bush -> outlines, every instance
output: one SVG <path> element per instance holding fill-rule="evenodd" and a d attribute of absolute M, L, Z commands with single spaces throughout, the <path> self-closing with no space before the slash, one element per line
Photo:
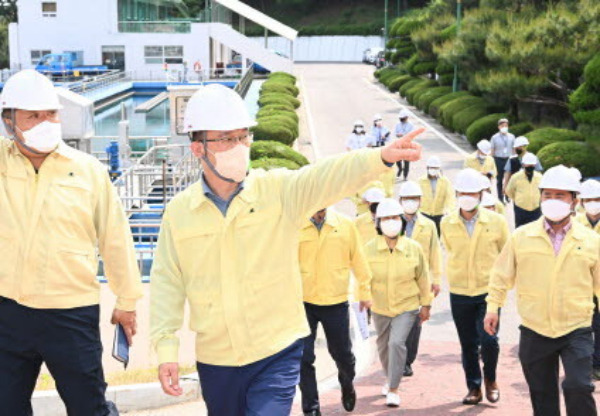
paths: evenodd
<path fill-rule="evenodd" d="M 284 114 L 278 114 L 276 115 L 264 116 L 257 119 L 257 123 L 274 123 L 285 127 L 293 133 L 294 139 L 298 137 L 299 133 L 299 126 L 297 122 L 290 117 L 289 117 Z"/>
<path fill-rule="evenodd" d="M 276 141 L 287 145 L 291 145 L 295 139 L 294 132 L 282 125 L 271 121 L 267 121 L 263 122 L 259 122 L 257 126 L 252 127 L 251 130 L 253 132 L 255 141 L 265 140 L 272 141 Z"/>
<path fill-rule="evenodd" d="M 453 88 L 447 87 L 435 87 L 428 89 L 416 99 L 416 106 L 421 110 L 427 113 L 429 109 L 431 102 L 440 97 L 451 93 Z"/>
<path fill-rule="evenodd" d="M 502 118 L 507 118 L 509 115 L 502 113 L 495 113 L 482 117 L 471 124 L 466 131 L 467 139 L 474 147 L 481 139 L 490 139 L 494 134 L 498 132 L 498 120 Z"/>
<path fill-rule="evenodd" d="M 600 154 L 596 151 L 588 144 L 574 141 L 564 141 L 550 144 L 541 149 L 537 155 L 544 169 L 548 169 L 554 166 L 561 164 L 571 167 L 575 167 L 579 169 L 584 177 L 591 177 L 600 174 L 600 164 L 598 161 Z"/>
<path fill-rule="evenodd" d="M 421 82 L 410 88 L 406 91 L 406 98 L 408 102 L 412 104 L 414 103 L 415 95 L 420 92 L 425 91 L 426 89 L 436 85 L 435 81 L 429 80 L 425 80 Z"/>
<path fill-rule="evenodd" d="M 251 149 L 251 159 L 255 160 L 267 158 L 284 159 L 291 160 L 299 166 L 303 166 L 309 164 L 309 161 L 301 154 L 290 147 L 275 141 L 257 141 L 252 144 Z"/>
<path fill-rule="evenodd" d="M 424 80 L 420 78 L 412 78 L 412 79 L 406 82 L 399 88 L 398 92 L 399 92 L 400 96 L 405 97 L 408 90 L 409 89 L 423 82 L 424 82 Z"/>
<path fill-rule="evenodd" d="M 292 105 L 296 110 L 300 105 L 300 101 L 296 98 L 295 98 L 290 95 L 274 93 L 262 93 L 258 101 L 258 105 L 262 107 L 271 104 L 285 104 L 287 103 Z"/>
<path fill-rule="evenodd" d="M 582 134 L 576 131 L 556 128 L 542 128 L 531 131 L 527 136 L 530 143 L 527 150 L 535 154 L 536 154 L 544 147 L 552 143 L 568 141 L 584 141 L 584 138 Z"/>
<path fill-rule="evenodd" d="M 264 107 L 260 108 L 256 115 L 256 119 L 267 117 L 275 115 L 283 115 L 292 119 L 297 123 L 299 122 L 299 117 L 292 109 L 290 112 L 289 108 L 273 105 L 269 105 Z"/>
<path fill-rule="evenodd" d="M 397 92 L 402 85 L 409 81 L 413 79 L 410 75 L 399 75 L 391 80 L 388 85 L 388 89 L 393 92 Z"/>
<path fill-rule="evenodd" d="M 470 125 L 477 120 L 484 116 L 488 114 L 487 110 L 484 106 L 478 105 L 474 105 L 463 109 L 454 114 L 451 124 L 454 131 L 464 134 Z"/>
<path fill-rule="evenodd" d="M 472 96 L 468 92 L 464 91 L 452 92 L 454 93 L 447 94 L 436 99 L 431 102 L 428 113 L 435 118 L 437 118 L 440 107 L 446 103 L 451 101 L 457 98 L 465 96 Z"/>
<path fill-rule="evenodd" d="M 275 79 L 284 81 L 293 85 L 295 85 L 297 80 L 298 79 L 294 76 L 288 73 L 284 72 L 273 72 L 268 76 L 268 80 L 275 80 Z"/>
<path fill-rule="evenodd" d="M 400 69 L 395 69 L 394 72 L 390 72 L 383 75 L 379 79 L 381 83 L 389 89 L 392 81 L 401 76 L 406 75 L 404 72 L 399 70 Z"/>
<path fill-rule="evenodd" d="M 486 101 L 480 97 L 470 96 L 463 96 L 447 102 L 440 106 L 438 113 L 437 118 L 446 128 L 453 129 L 452 120 L 453 116 L 460 111 L 470 107 L 478 105 L 484 108 L 486 107 Z"/>
<path fill-rule="evenodd" d="M 432 73 L 435 71 L 436 63 L 437 62 L 431 61 L 422 61 L 424 62 L 419 62 L 415 64 L 412 68 L 412 74 L 415 75 L 420 75 Z"/>
<path fill-rule="evenodd" d="M 438 79 L 437 81 L 440 86 L 452 86 L 453 84 L 454 75 L 451 73 L 447 74 L 441 74 Z"/>
<path fill-rule="evenodd" d="M 280 158 L 262 158 L 264 159 L 253 160 L 251 163 L 251 169 L 261 169 L 268 170 L 280 168 L 284 168 L 292 170 L 296 170 L 300 168 L 298 164 L 291 160 Z"/>
<path fill-rule="evenodd" d="M 531 123 L 527 122 L 521 122 L 510 126 L 510 131 L 515 137 L 527 135 L 527 134 L 535 129 L 535 128 Z"/>
<path fill-rule="evenodd" d="M 586 139 L 586 143 L 593 147 L 596 151 L 600 153 L 600 123 L 596 124 L 584 124 L 586 123 L 578 125 L 578 131 L 583 134 Z M 600 112 L 600 110 L 597 111 Z"/>
<path fill-rule="evenodd" d="M 296 98 L 299 94 L 299 89 L 295 86 L 290 84 L 270 81 L 267 81 L 262 84 L 260 92 L 263 93 L 277 93 L 288 94 Z"/>

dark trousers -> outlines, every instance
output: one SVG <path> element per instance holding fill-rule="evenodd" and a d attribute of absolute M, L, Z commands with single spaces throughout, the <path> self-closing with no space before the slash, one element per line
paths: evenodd
<path fill-rule="evenodd" d="M 418 354 L 422 326 L 420 321 L 417 317 L 410 332 L 406 342 L 407 352 L 407 356 L 406 365 L 411 366 L 415 361 Z"/>
<path fill-rule="evenodd" d="M 504 196 L 502 192 L 504 175 L 505 170 L 505 166 L 509 158 L 494 157 L 495 164 L 497 169 L 497 196 L 500 201 L 504 201 Z"/>
<path fill-rule="evenodd" d="M 596 296 L 594 296 L 594 303 L 595 305 L 593 317 L 592 326 L 594 334 L 594 341 L 593 364 L 593 369 L 600 369 L 600 314 L 598 310 L 598 300 Z"/>
<path fill-rule="evenodd" d="M 533 211 L 529 211 L 521 208 L 514 204 L 515 226 L 516 228 L 529 223 L 535 221 L 541 217 L 541 210 L 539 207 Z"/>
<path fill-rule="evenodd" d="M 113 403 L 107 403 L 105 396 L 106 386 L 102 366 L 102 349 L 99 326 L 100 306 L 96 305 L 70 309 L 34 309 L 23 306 L 10 299 L 0 298 L 0 414 L 15 416 L 32 416 L 31 397 L 43 362 L 55 380 L 58 392 L 65 405 L 68 416 L 96 416 L 119 415 Z"/>
<path fill-rule="evenodd" d="M 397 175 L 397 177 L 403 176 L 405 180 L 408 176 L 410 167 L 410 162 L 408 161 L 397 161 L 396 164 L 398 168 Z"/>
<path fill-rule="evenodd" d="M 529 388 L 531 400 L 535 416 L 560 416 L 559 379 L 559 358 L 563 365 L 565 375 L 562 386 L 568 416 L 597 416 L 596 404 L 593 396 L 594 386 L 591 380 L 592 376 L 592 365 L 593 337 L 591 328 L 579 329 L 559 338 L 549 338 L 541 335 L 521 325 L 521 332 L 519 350 L 519 356 L 524 374 Z"/>
<path fill-rule="evenodd" d="M 290 413 L 298 382 L 303 344 L 302 340 L 298 340 L 290 346 L 276 354 L 251 364 L 237 367 L 212 365 L 197 363 L 198 370 L 203 397 L 207 407 L 209 416 L 254 416 L 277 415 L 289 415 Z"/>
<path fill-rule="evenodd" d="M 304 341 L 304 349 L 301 368 L 300 387 L 302 395 L 302 405 L 304 413 L 319 409 L 319 399 L 314 365 L 315 359 L 314 346 L 318 323 L 322 324 L 326 339 L 329 353 L 337 365 L 339 382 L 343 391 L 353 390 L 353 382 L 355 375 L 355 357 L 352 351 L 352 344 L 350 336 L 348 302 L 340 304 L 321 306 L 305 303 L 305 309 L 311 333 Z"/>
<path fill-rule="evenodd" d="M 483 376 L 490 381 L 496 381 L 496 374 L 499 352 L 499 345 L 497 336 L 491 336 L 484 331 L 483 322 L 486 312 L 487 305 L 485 300 L 486 294 L 473 297 L 458 295 L 450 293 L 451 311 L 460 341 L 462 353 L 462 362 L 469 390 L 482 387 L 482 373 L 479 361 L 479 352 L 481 347 L 481 358 L 483 362 Z"/>
<path fill-rule="evenodd" d="M 424 216 L 430 219 L 435 223 L 438 235 L 438 238 L 441 234 L 441 231 L 440 226 L 443 215 L 430 215 L 423 213 L 422 213 Z"/>

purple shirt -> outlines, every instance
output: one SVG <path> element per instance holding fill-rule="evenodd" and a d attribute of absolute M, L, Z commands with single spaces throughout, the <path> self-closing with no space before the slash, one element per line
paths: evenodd
<path fill-rule="evenodd" d="M 556 232 L 552 228 L 548 221 L 544 220 L 544 227 L 549 237 L 554 249 L 555 255 L 557 256 L 561 248 L 567 233 L 571 229 L 572 225 L 571 220 L 563 227 Z"/>

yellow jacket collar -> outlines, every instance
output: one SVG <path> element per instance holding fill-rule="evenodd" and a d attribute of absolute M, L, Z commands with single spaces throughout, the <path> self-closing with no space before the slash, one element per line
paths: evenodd
<path fill-rule="evenodd" d="M 71 160 L 75 158 L 75 150 L 69 146 L 63 141 L 61 140 L 58 145 L 57 149 L 53 151 L 50 155 L 57 154 Z M 14 155 L 18 154 L 22 154 L 15 143 L 14 139 L 10 139 L 11 143 L 9 145 L 9 152 Z"/>
<path fill-rule="evenodd" d="M 571 219 L 571 229 L 567 232 L 567 236 L 571 236 L 573 238 L 580 241 L 586 239 L 586 233 L 585 226 L 577 221 L 576 222 L 573 216 Z M 532 226 L 528 228 L 527 232 L 527 236 L 532 237 L 544 237 L 548 235 L 545 229 L 544 225 L 545 217 L 542 217 L 534 222 Z"/>
<path fill-rule="evenodd" d="M 483 223 L 488 223 L 491 215 L 489 210 L 483 209 L 480 207 L 478 210 L 478 220 L 476 221 Z M 460 215 L 460 209 L 455 209 L 452 213 L 448 214 L 449 220 L 448 219 L 449 222 L 454 224 L 462 222 Z"/>
<path fill-rule="evenodd" d="M 256 200 L 257 194 L 256 186 L 254 184 L 255 174 L 251 171 L 244 181 L 244 186 L 241 192 L 236 196 L 248 203 L 252 203 Z M 204 193 L 204 190 L 202 184 L 202 179 L 200 179 L 190 187 L 191 196 L 189 206 L 191 210 L 194 210 L 209 200 Z"/>
<path fill-rule="evenodd" d="M 385 236 L 381 235 L 377 235 L 377 250 L 380 251 L 384 251 L 388 250 L 389 252 L 389 248 L 386 241 Z M 404 251 L 406 245 L 406 241 L 405 237 L 401 236 L 400 236 L 396 245 L 394 249 L 396 251 L 400 251 L 400 252 Z"/>

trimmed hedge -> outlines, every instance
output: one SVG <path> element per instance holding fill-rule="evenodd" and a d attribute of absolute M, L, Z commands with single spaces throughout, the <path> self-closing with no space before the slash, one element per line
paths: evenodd
<path fill-rule="evenodd" d="M 255 141 L 265 140 L 272 141 L 276 141 L 288 145 L 288 146 L 292 144 L 296 138 L 293 131 L 282 125 L 272 121 L 262 121 L 250 129 L 253 132 Z"/>
<path fill-rule="evenodd" d="M 542 128 L 534 130 L 527 134 L 530 143 L 528 147 L 528 151 L 537 154 L 541 149 L 550 144 L 558 142 L 573 141 L 584 141 L 585 139 L 583 135 L 577 131 L 555 128 Z"/>
<path fill-rule="evenodd" d="M 297 78 L 289 73 L 283 72 L 279 71 L 281 72 L 275 72 L 271 73 L 268 77 L 269 80 L 273 80 L 277 79 L 278 80 L 282 80 L 293 85 L 295 85 L 297 80 Z"/>
<path fill-rule="evenodd" d="M 498 120 L 502 118 L 507 118 L 509 115 L 502 113 L 497 113 L 493 114 L 490 114 L 479 119 L 472 123 L 466 130 L 467 139 L 474 147 L 481 139 L 490 139 L 494 134 L 498 132 Z"/>
<path fill-rule="evenodd" d="M 571 167 L 577 167 L 581 172 L 582 176 L 587 177 L 595 176 L 600 174 L 600 164 L 598 161 L 600 154 L 596 151 L 588 144 L 575 141 L 565 141 L 550 144 L 541 149 L 537 155 L 544 169 L 548 169 L 554 166 L 561 164 Z"/>
<path fill-rule="evenodd" d="M 284 114 L 273 114 L 275 115 L 265 116 L 257 119 L 257 123 L 274 123 L 285 127 L 290 130 L 293 134 L 295 139 L 299 134 L 299 127 L 297 122 L 290 117 L 289 117 Z"/>
<path fill-rule="evenodd" d="M 424 82 L 424 80 L 420 78 L 414 78 L 406 82 L 400 87 L 398 91 L 400 95 L 400 96 L 405 97 L 408 90 L 409 89 L 419 84 Z"/>
<path fill-rule="evenodd" d="M 268 170 L 280 168 L 284 168 L 292 170 L 296 170 L 300 168 L 298 164 L 291 160 L 280 158 L 263 158 L 257 160 L 251 161 L 251 169 L 261 169 Z"/>
<path fill-rule="evenodd" d="M 267 81 L 262 84 L 260 92 L 263 93 L 276 93 L 289 94 L 296 98 L 299 94 L 299 91 L 297 87 L 293 85 L 285 83 L 275 82 L 271 81 Z"/>
<path fill-rule="evenodd" d="M 453 129 L 452 119 L 455 114 L 469 107 L 476 106 L 486 107 L 486 101 L 480 97 L 470 96 L 463 96 L 447 102 L 440 106 L 437 116 L 437 118 L 446 128 Z"/>
<path fill-rule="evenodd" d="M 515 137 L 529 135 L 527 134 L 535 129 L 535 128 L 532 123 L 526 122 L 521 122 L 510 126 L 510 131 Z"/>
<path fill-rule="evenodd" d="M 253 143 L 251 147 L 251 160 L 257 160 L 266 158 L 283 159 L 291 160 L 299 166 L 303 166 L 309 164 L 309 161 L 301 154 L 290 147 L 275 141 L 259 141 Z"/>
<path fill-rule="evenodd" d="M 472 123 L 488 114 L 488 110 L 483 106 L 478 105 L 474 105 L 463 109 L 454 114 L 452 118 L 452 126 L 455 131 L 464 134 L 468 128 Z"/>
<path fill-rule="evenodd" d="M 390 91 L 395 92 L 397 92 L 402 85 L 409 81 L 413 79 L 410 75 L 399 75 L 391 80 L 388 85 L 387 87 Z"/>
<path fill-rule="evenodd" d="M 260 108 L 256 115 L 257 120 L 262 117 L 268 117 L 268 116 L 284 114 L 284 115 L 293 119 L 297 124 L 299 121 L 299 117 L 294 111 L 289 108 L 284 106 L 273 105 L 270 105 Z"/>
<path fill-rule="evenodd" d="M 290 95 L 274 93 L 270 93 L 266 94 L 261 94 L 261 95 L 258 101 L 259 106 L 262 107 L 271 104 L 291 104 L 296 110 L 300 105 L 300 101 L 292 96 Z"/>
<path fill-rule="evenodd" d="M 452 93 L 452 87 L 435 87 L 428 89 L 416 99 L 416 106 L 421 110 L 428 113 L 429 107 L 432 102 L 436 99 L 443 96 Z"/>
<path fill-rule="evenodd" d="M 424 80 L 424 81 L 410 88 L 406 91 L 406 98 L 409 103 L 413 104 L 415 99 L 415 95 L 419 93 L 420 92 L 424 92 L 426 89 L 436 85 L 435 81 L 429 80 Z"/>
<path fill-rule="evenodd" d="M 440 107 L 446 103 L 451 101 L 457 98 L 465 96 L 472 96 L 466 91 L 457 91 L 440 97 L 432 101 L 429 107 L 428 113 L 435 118 L 437 118 Z"/>

